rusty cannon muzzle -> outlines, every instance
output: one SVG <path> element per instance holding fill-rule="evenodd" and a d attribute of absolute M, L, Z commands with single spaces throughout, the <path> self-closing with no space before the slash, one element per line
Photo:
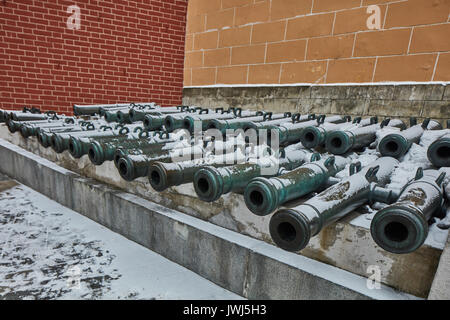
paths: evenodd
<path fill-rule="evenodd" d="M 439 174 L 439 172 L 434 170 L 428 170 L 424 172 L 419 168 L 413 181 L 406 185 L 396 202 L 378 211 L 372 220 L 370 229 L 374 241 L 381 247 L 387 251 L 398 254 L 410 253 L 416 250 L 423 245 L 428 235 L 428 221 L 436 212 L 442 208 L 443 200 L 443 183 L 445 176 L 445 172 Z"/>
<path fill-rule="evenodd" d="M 390 157 L 383 157 L 373 162 L 369 166 L 336 184 L 298 206 L 291 208 L 281 209 L 274 214 L 270 220 L 269 229 L 273 241 L 282 249 L 293 252 L 302 250 L 308 245 L 310 238 L 316 235 L 325 227 L 330 224 L 335 222 L 341 218 L 367 202 L 382 201 L 392 203 L 396 196 L 390 191 L 382 188 L 390 179 L 392 173 L 399 162 L 395 159 Z"/>

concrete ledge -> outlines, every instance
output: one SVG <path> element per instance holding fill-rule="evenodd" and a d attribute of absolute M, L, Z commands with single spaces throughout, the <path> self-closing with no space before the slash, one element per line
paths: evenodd
<path fill-rule="evenodd" d="M 365 278 L 337 268 L 299 255 L 286 252 L 262 241 L 251 238 L 156 204 L 120 190 L 81 176 L 7 142 L 0 138 L 0 171 L 62 204 L 185 267 L 229 290 L 250 299 L 415 299 L 410 295 L 398 292 L 389 287 L 383 285 L 377 290 L 367 289 Z"/>
<path fill-rule="evenodd" d="M 267 86 L 261 85 L 239 86 L 185 87 L 183 91 L 183 105 L 195 105 L 203 107 L 239 107 L 251 109 L 268 110 L 275 112 L 292 112 L 326 114 L 346 114 L 354 116 L 362 116 L 397 117 L 406 120 L 411 116 L 415 116 L 420 120 L 429 117 L 443 122 L 450 117 L 450 86 L 445 83 L 392 83 L 388 84 L 345 84 L 315 85 L 301 84 L 284 86 L 280 85 Z"/>
<path fill-rule="evenodd" d="M 447 240 L 447 244 L 441 256 L 440 262 L 432 285 L 428 299 L 431 300 L 450 300 L 450 234 Z"/>

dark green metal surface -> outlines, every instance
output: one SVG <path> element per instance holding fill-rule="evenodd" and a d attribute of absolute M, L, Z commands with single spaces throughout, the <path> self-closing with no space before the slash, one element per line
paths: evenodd
<path fill-rule="evenodd" d="M 379 246 L 388 251 L 393 253 L 402 254 L 413 252 L 423 245 L 428 235 L 428 221 L 436 211 L 442 209 L 443 199 L 443 190 L 442 183 L 445 177 L 445 173 L 440 173 L 434 170 L 426 171 L 425 174 L 419 169 L 414 180 L 407 185 L 402 191 L 399 198 L 395 203 L 384 208 L 378 211 L 372 220 L 371 227 L 371 233 L 374 240 Z"/>
<path fill-rule="evenodd" d="M 429 147 L 427 153 L 428 158 L 433 165 L 439 168 L 442 167 L 450 167 L 450 134 L 447 134 L 433 142 Z"/>
<path fill-rule="evenodd" d="M 380 153 L 384 156 L 389 156 L 394 157 L 398 159 L 405 155 L 408 151 L 413 143 L 419 143 L 420 139 L 427 128 L 430 130 L 438 130 L 443 128 L 438 122 L 427 119 L 420 125 L 415 125 L 407 129 L 400 132 L 386 135 L 380 142 L 378 146 Z"/>
<path fill-rule="evenodd" d="M 253 179 L 262 175 L 263 166 L 258 163 L 245 163 L 228 167 L 218 168 L 209 166 L 197 171 L 194 177 L 194 187 L 197 194 L 200 199 L 207 202 L 212 202 L 218 199 L 224 194 L 231 192 L 242 193 L 249 182 Z M 278 167 L 290 170 L 295 168 L 310 160 L 312 154 L 304 150 L 299 150 L 279 159 Z M 275 171 L 271 176 L 277 175 L 279 171 Z"/>
<path fill-rule="evenodd" d="M 286 174 L 271 178 L 259 177 L 251 181 L 247 186 L 245 190 L 244 197 L 246 204 L 250 211 L 258 215 L 263 216 L 267 215 L 273 212 L 280 206 L 287 201 L 301 197 L 324 187 L 332 176 L 345 168 L 347 161 L 341 157 L 331 157 L 322 160 L 305 164 L 298 168 Z"/>
<path fill-rule="evenodd" d="M 325 143 L 326 150 L 333 154 L 342 155 L 352 150 L 367 147 L 376 140 L 376 132 L 381 128 L 386 125 L 393 127 L 404 127 L 403 121 L 396 119 L 393 120 L 387 119 L 380 124 L 375 124 L 342 131 L 334 131 L 327 135 Z"/>
<path fill-rule="evenodd" d="M 334 185 L 300 205 L 289 209 L 282 209 L 276 212 L 272 217 L 270 221 L 269 228 L 272 239 L 281 248 L 288 251 L 299 251 L 306 247 L 311 237 L 317 234 L 326 226 L 336 221 L 372 199 L 375 194 L 379 196 L 381 192 L 375 192 L 376 187 L 385 185 L 390 179 L 391 174 L 399 162 L 395 159 L 390 157 L 383 157 L 375 161 L 361 171 L 349 177 Z"/>

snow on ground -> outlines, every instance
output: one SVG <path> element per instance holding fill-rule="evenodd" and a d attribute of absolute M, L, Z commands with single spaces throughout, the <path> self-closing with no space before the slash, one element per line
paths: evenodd
<path fill-rule="evenodd" d="M 240 297 L 218 286 L 190 271 L 84 217 L 21 184 L 13 188 L 0 193 L 0 299 L 239 299 Z"/>

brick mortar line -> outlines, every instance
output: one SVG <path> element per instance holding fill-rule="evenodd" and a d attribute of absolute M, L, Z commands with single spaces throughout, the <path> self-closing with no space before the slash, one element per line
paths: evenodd
<path fill-rule="evenodd" d="M 433 55 L 438 53 L 443 54 L 450 53 L 450 51 L 444 51 L 442 52 L 419 53 L 414 53 L 406 55 L 405 54 L 399 55 L 372 56 L 356 57 L 349 57 L 336 59 L 326 58 L 328 59 L 305 60 L 300 61 L 296 60 L 289 61 L 271 62 L 266 63 L 244 64 L 240 64 L 224 66 L 198 67 L 190 68 L 193 69 L 211 68 L 218 67 L 242 66 L 253 66 L 269 64 L 282 64 L 297 63 L 320 62 L 331 60 L 341 61 L 345 60 L 368 59 L 388 58 L 395 57 L 406 57 L 422 55 Z"/>
<path fill-rule="evenodd" d="M 368 7 L 371 5 L 362 6 L 335 10 L 312 13 L 312 7 L 311 9 L 311 13 L 307 14 L 299 15 L 291 17 L 287 17 L 273 20 L 269 18 L 267 21 L 262 21 L 252 22 L 242 25 L 236 26 L 233 20 L 233 26 L 228 26 L 231 28 L 238 28 L 251 25 L 268 23 L 273 22 L 277 22 L 283 20 L 291 20 L 304 17 L 309 17 L 319 15 L 323 15 L 327 14 L 338 13 L 346 11 L 350 11 Z M 406 2 L 410 0 L 402 0 L 400 1 L 395 1 L 386 3 L 378 4 L 378 6 L 385 6 L 387 7 L 392 4 Z M 221 30 L 219 29 L 206 29 L 206 23 L 205 26 L 205 30 L 201 32 L 206 32 L 216 30 Z M 234 7 L 235 9 L 250 6 L 252 5 L 246 5 L 248 6 Z M 384 17 L 386 18 L 387 14 L 387 9 Z M 207 12 L 203 14 L 199 14 L 207 16 Z M 314 0 L 313 1 L 313 7 L 314 5 Z M 222 12 L 220 11 L 214 11 L 217 12 Z"/>
<path fill-rule="evenodd" d="M 410 53 L 410 49 L 412 41 L 412 40 L 414 33 L 414 27 L 412 27 L 410 31 L 410 35 L 407 51 L 407 55 L 411 54 Z"/>
<path fill-rule="evenodd" d="M 436 59 L 434 68 L 433 73 L 431 79 L 431 81 L 433 81 L 436 73 L 438 62 L 440 57 L 440 53 L 438 52 Z"/>
<path fill-rule="evenodd" d="M 316 36 L 294 39 L 289 39 L 277 41 L 270 41 L 258 43 L 252 43 L 241 45 L 232 46 L 218 47 L 214 49 L 233 47 L 240 47 L 252 45 L 256 45 L 265 43 L 270 44 L 274 44 L 286 42 L 290 42 L 304 40 L 312 39 L 329 38 L 333 37 L 344 36 L 352 34 L 371 33 L 390 31 L 395 30 L 399 30 L 410 29 L 419 27 L 424 26 L 436 26 L 449 24 L 449 22 L 444 22 L 442 23 L 430 24 L 424 25 L 420 25 L 401 27 L 395 27 L 387 29 L 375 30 L 363 30 L 352 32 L 336 34 L 332 35 L 332 34 L 321 36 Z M 207 49 L 201 49 L 189 51 L 187 52 L 194 52 L 204 50 L 212 50 L 215 48 L 211 48 Z M 212 32 L 216 31 L 209 31 L 204 33 Z M 201 32 L 195 34 L 203 34 Z M 223 30 L 228 30 L 227 28 Z M 286 30 L 287 32 L 287 27 Z M 191 35 L 193 34 L 188 34 Z"/>

